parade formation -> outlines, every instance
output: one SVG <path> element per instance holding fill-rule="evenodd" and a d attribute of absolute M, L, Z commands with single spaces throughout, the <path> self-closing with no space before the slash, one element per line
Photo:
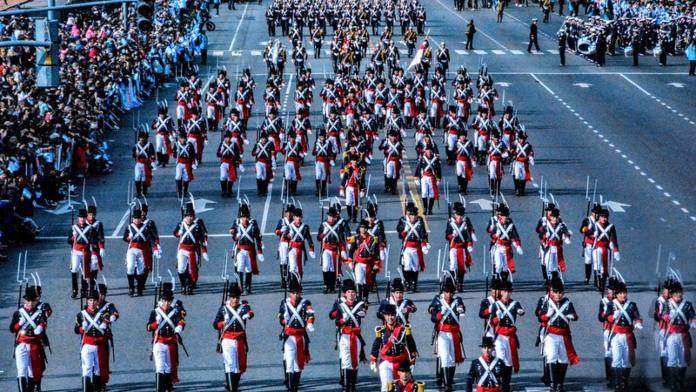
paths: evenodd
<path fill-rule="evenodd" d="M 129 140 L 129 178 L 127 190 L 128 211 L 111 237 L 97 216 L 100 194 L 75 205 L 67 231 L 61 233 L 68 271 L 54 271 L 70 279 L 71 291 L 60 294 L 80 305 L 72 327 L 79 340 L 81 388 L 86 392 L 106 392 L 117 363 L 115 338 L 121 334 L 119 308 L 142 321 L 140 333 L 149 340 L 148 350 L 156 392 L 173 391 L 187 376 L 189 348 L 215 344 L 222 373 L 199 390 L 223 387 L 230 392 L 255 389 L 253 383 L 245 384 L 244 374 L 254 366 L 282 368 L 282 374 L 266 375 L 276 390 L 295 392 L 308 389 L 302 373 L 323 360 L 338 366 L 338 372 L 322 376 L 327 390 L 507 392 L 513 390 L 522 369 L 542 373 L 539 384 L 553 392 L 564 391 L 581 359 L 572 330 L 579 319 L 595 316 L 579 312 L 578 291 L 592 292 L 598 307 L 594 351 L 604 364 L 606 386 L 618 392 L 643 390 L 634 379 L 637 351 L 653 351 L 663 386 L 672 391 L 687 391 L 692 329 L 696 327 L 696 309 L 683 293 L 689 283 L 673 265 L 658 267 L 657 295 L 650 304 L 629 300 L 629 292 L 642 286 L 623 279 L 619 238 L 637 229 L 614 223 L 611 205 L 587 176 L 585 191 L 586 207 L 577 233 L 561 212 L 559 196 L 548 192 L 548 181 L 534 182 L 535 164 L 546 159 L 531 143 L 543 143 L 543 134 L 527 124 L 519 109 L 531 103 L 509 101 L 495 82 L 496 72 L 483 62 L 474 68 L 454 63 L 447 43 L 431 37 L 425 3 L 417 0 L 271 1 L 264 6 L 268 37 L 261 56 L 266 70 L 212 67 L 208 81 L 199 68 L 186 66 L 172 89 Z M 42 280 L 22 252 L 17 262 L 18 304 L 10 319 L 18 392 L 51 390 L 44 374 L 50 367 L 53 308 L 42 300 Z M 594 58 L 608 38 L 610 52 L 620 47 L 676 53 L 694 29 L 693 18 L 666 12 L 659 22 L 636 19 L 624 9 L 625 20 L 578 19 L 576 10 L 559 32 L 576 52 Z M 202 217 L 198 194 L 211 193 L 206 184 L 219 181 L 219 200 L 229 199 L 231 216 L 223 234 L 213 234 Z M 519 200 L 539 197 L 542 211 L 535 226 L 514 218 Z M 255 357 L 261 350 L 249 343 L 254 334 L 274 339 L 279 331 L 274 363 L 260 363 Z M 177 223 L 160 231 L 151 215 L 164 197 L 177 200 L 178 211 L 166 211 Z M 533 323 L 539 363 L 521 357 L 522 324 Z M 636 346 L 646 321 L 641 315 L 651 314 L 655 324 L 654 347 Z M 280 220 L 265 233 L 266 212 L 274 192 L 280 194 Z M 185 302 L 222 291 L 218 304 L 185 308 Z M 516 280 L 519 271 L 539 262 L 540 276 L 533 282 Z M 470 210 L 472 196 L 481 193 L 491 212 L 483 216 Z M 312 345 L 333 342 L 337 358 L 318 358 Z M 519 289 L 541 293 L 536 305 L 512 297 Z M 261 295 L 273 295 L 274 314 L 259 312 Z M 223 258 L 213 258 L 212 241 L 220 236 L 226 241 Z M 213 285 L 201 277 L 222 266 L 222 277 Z M 208 343 L 199 332 L 212 326 L 218 341 Z M 127 293 L 112 303 L 106 293 L 124 286 Z M 219 3 L 195 3 L 196 8 L 219 11 Z M 203 314 L 209 319 L 206 326 L 186 322 Z M 528 232 L 537 237 L 539 245 L 521 242 Z M 107 265 L 107 243 L 110 260 L 117 254 L 123 265 Z M 484 179 L 485 189 L 470 187 L 476 177 Z M 322 318 L 336 326 L 328 331 L 319 327 Z M 433 326 L 413 322 L 424 313 Z M 468 348 L 464 340 L 473 336 L 480 345 Z M 312 65 L 329 55 L 322 71 Z M 416 341 L 424 336 L 430 340 L 429 350 Z M 273 278 L 259 283 L 262 269 Z M 453 9 L 465 10 L 464 1 L 455 1 Z M 473 277 L 472 267 L 483 269 L 483 276 Z M 573 283 L 570 271 L 585 278 Z M 309 274 L 321 273 L 318 285 Z M 256 186 L 241 185 L 253 177 Z"/>

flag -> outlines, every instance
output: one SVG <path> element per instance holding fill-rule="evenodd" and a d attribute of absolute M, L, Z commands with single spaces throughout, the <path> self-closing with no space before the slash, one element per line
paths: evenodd
<path fill-rule="evenodd" d="M 424 53 L 425 47 L 425 41 L 426 43 L 425 39 L 419 46 L 417 51 L 412 61 L 409 65 L 407 70 L 409 70 L 414 67 L 418 64 L 420 64 Z"/>

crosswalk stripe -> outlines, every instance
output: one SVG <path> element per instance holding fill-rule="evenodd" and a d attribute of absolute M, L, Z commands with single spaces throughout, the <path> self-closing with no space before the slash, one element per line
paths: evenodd
<path fill-rule="evenodd" d="M 533 51 L 532 53 L 535 55 L 544 55 L 546 54 L 542 51 Z"/>
<path fill-rule="evenodd" d="M 520 50 L 510 50 L 511 53 L 515 55 L 523 55 L 523 52 Z"/>
<path fill-rule="evenodd" d="M 399 52 L 404 55 L 407 54 L 407 50 L 403 49 L 399 49 Z"/>
<path fill-rule="evenodd" d="M 468 55 L 469 53 L 467 51 L 463 50 L 456 49 L 455 52 L 456 53 L 459 55 Z"/>
<path fill-rule="evenodd" d="M 232 51 L 231 54 L 231 56 L 236 57 L 241 57 L 242 55 L 242 51 Z"/>
<path fill-rule="evenodd" d="M 488 53 L 484 50 L 473 50 L 473 52 L 479 55 L 484 55 Z"/>
<path fill-rule="evenodd" d="M 546 51 L 550 53 L 553 54 L 559 54 L 559 51 L 556 49 L 550 49 Z"/>
<path fill-rule="evenodd" d="M 252 50 L 251 53 L 252 56 L 261 56 L 262 54 L 262 52 L 257 50 Z"/>
<path fill-rule="evenodd" d="M 501 50 L 491 50 L 494 54 L 498 55 L 502 55 L 506 54 L 505 51 Z"/>
<path fill-rule="evenodd" d="M 222 57 L 224 55 L 224 51 L 220 50 L 215 50 L 211 52 L 211 56 L 216 57 Z"/>

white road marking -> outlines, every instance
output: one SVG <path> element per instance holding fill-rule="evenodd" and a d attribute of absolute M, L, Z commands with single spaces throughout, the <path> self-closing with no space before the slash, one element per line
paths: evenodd
<path fill-rule="evenodd" d="M 211 52 L 211 56 L 214 57 L 222 57 L 224 55 L 224 51 L 220 50 L 215 50 Z"/>
<path fill-rule="evenodd" d="M 523 52 L 521 50 L 513 49 L 509 51 L 514 55 L 523 55 Z"/>
<path fill-rule="evenodd" d="M 459 55 L 468 55 L 469 53 L 467 51 L 458 49 L 455 49 L 455 53 Z"/>
<path fill-rule="evenodd" d="M 126 221 L 130 215 L 130 209 L 127 209 L 124 214 L 120 220 L 119 223 L 115 229 L 112 234 L 112 236 L 118 237 L 118 235 L 121 231 L 126 222 Z"/>
<path fill-rule="evenodd" d="M 506 52 L 502 50 L 495 49 L 490 51 L 497 55 L 505 55 L 506 53 Z"/>
<path fill-rule="evenodd" d="M 473 52 L 479 55 L 485 55 L 488 53 L 484 50 L 473 50 Z"/>
<path fill-rule="evenodd" d="M 252 50 L 251 53 L 252 56 L 261 56 L 262 54 L 262 52 L 258 50 Z"/>
<path fill-rule="evenodd" d="M 237 38 L 238 33 L 248 9 L 249 2 L 248 1 L 245 5 L 241 18 L 240 18 L 234 34 L 229 46 L 228 51 L 232 51 Z"/>
<path fill-rule="evenodd" d="M 264 205 L 264 209 L 262 217 L 262 221 L 260 229 L 262 233 L 265 233 L 265 230 L 267 222 L 268 213 L 272 196 L 273 186 L 273 184 L 269 184 L 268 187 L 266 200 Z"/>
<path fill-rule="evenodd" d="M 446 5 L 440 0 L 436 0 L 438 3 L 450 13 L 461 20 L 467 23 L 468 23 L 468 20 L 467 20 L 462 16 Z M 509 49 L 502 44 L 484 31 L 479 28 L 477 28 L 477 32 L 483 35 L 502 48 L 502 49 L 509 50 Z"/>

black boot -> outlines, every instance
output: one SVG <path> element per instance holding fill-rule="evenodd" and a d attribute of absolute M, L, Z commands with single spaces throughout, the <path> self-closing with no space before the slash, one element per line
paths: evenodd
<path fill-rule="evenodd" d="M 414 271 L 412 272 L 413 276 L 413 293 L 415 293 L 417 292 L 417 288 L 419 273 L 419 271 Z"/>
<path fill-rule="evenodd" d="M 315 180 L 315 196 L 319 196 L 321 191 L 321 180 Z"/>
<path fill-rule="evenodd" d="M 227 193 L 228 197 L 231 197 L 233 193 L 233 189 L 234 183 L 235 182 L 229 181 L 227 183 Z"/>
<path fill-rule="evenodd" d="M 325 180 L 321 182 L 320 196 L 321 195 L 326 195 L 327 191 L 327 188 L 328 182 L 329 181 Z"/>
<path fill-rule="evenodd" d="M 494 197 L 495 195 L 495 185 L 496 181 L 491 179 L 489 179 L 489 193 L 490 197 Z"/>
<path fill-rule="evenodd" d="M 143 182 L 141 181 L 134 181 L 135 185 L 135 189 L 136 197 L 142 197 L 143 195 L 142 191 L 143 189 Z"/>
<path fill-rule="evenodd" d="M 221 197 L 223 197 L 223 198 L 228 196 L 227 191 L 227 185 L 228 181 L 221 180 L 220 182 L 221 192 Z"/>
<path fill-rule="evenodd" d="M 617 376 L 614 372 L 615 368 L 614 370 L 611 365 L 612 359 L 609 357 L 604 357 L 605 378 L 607 381 L 607 387 L 611 389 L 615 387 L 616 383 L 615 382 Z"/>
<path fill-rule="evenodd" d="M 245 274 L 246 276 L 246 293 L 247 295 L 252 294 L 252 274 L 253 273 L 249 272 Z"/>
<path fill-rule="evenodd" d="M 464 194 L 467 194 L 468 190 L 468 182 L 465 177 L 459 177 L 460 185 L 460 192 Z"/>
<path fill-rule="evenodd" d="M 143 293 L 147 278 L 147 275 L 143 274 L 137 276 L 137 296 L 143 296 Z"/>
<path fill-rule="evenodd" d="M 72 292 L 71 297 L 74 299 L 76 299 L 78 295 L 78 274 L 76 273 L 71 273 L 72 288 Z"/>
<path fill-rule="evenodd" d="M 542 383 L 546 386 L 550 386 L 551 384 L 550 373 L 550 369 L 548 364 L 543 359 L 543 374 L 541 379 Z"/>
<path fill-rule="evenodd" d="M 428 207 L 427 205 L 428 211 L 428 215 L 432 215 L 433 205 L 434 207 L 435 200 L 434 198 L 430 198 L 428 201 Z"/>
<path fill-rule="evenodd" d="M 129 296 L 133 297 L 135 294 L 135 275 L 131 274 L 127 274 L 127 278 L 129 291 Z"/>
<path fill-rule="evenodd" d="M 28 379 L 25 377 L 18 377 L 17 379 L 18 387 L 18 391 L 21 392 L 25 392 L 29 390 L 28 387 Z"/>
<path fill-rule="evenodd" d="M 184 183 L 180 180 L 176 180 L 175 183 L 176 183 L 177 195 L 178 198 L 182 198 L 182 183 Z"/>
<path fill-rule="evenodd" d="M 547 268 L 546 267 L 544 264 L 541 264 L 541 268 L 542 278 L 544 281 L 548 280 Z"/>
<path fill-rule="evenodd" d="M 290 192 L 292 196 L 296 196 L 297 192 L 297 187 L 298 181 L 290 181 Z"/>
<path fill-rule="evenodd" d="M 384 192 L 387 193 L 391 191 L 390 187 L 390 183 L 389 179 L 385 174 L 384 179 Z"/>
<path fill-rule="evenodd" d="M 293 392 L 298 392 L 300 385 L 301 376 L 301 372 L 295 372 L 294 374 L 293 372 L 294 382 L 294 388 Z"/>
<path fill-rule="evenodd" d="M 88 281 L 82 277 L 80 287 L 81 285 L 81 290 L 80 288 L 82 298 L 86 298 L 88 293 Z"/>
<path fill-rule="evenodd" d="M 523 179 L 524 180 L 520 180 L 520 196 L 525 196 L 526 194 L 526 187 L 527 181 Z"/>
<path fill-rule="evenodd" d="M 281 289 L 285 289 L 287 287 L 287 283 L 286 279 L 287 275 L 287 265 L 280 265 L 281 279 Z"/>
<path fill-rule="evenodd" d="M 179 277 L 181 289 L 181 294 L 184 295 L 188 294 L 188 274 L 186 273 L 179 273 L 178 275 Z"/>
<path fill-rule="evenodd" d="M 556 385 L 557 385 L 556 390 L 559 392 L 563 392 L 565 391 L 564 386 L 564 382 L 568 366 L 568 364 L 557 364 L 558 370 L 558 377 L 554 379 L 557 380 Z"/>
<path fill-rule="evenodd" d="M 444 368 L 445 378 L 445 391 L 448 392 L 452 392 L 454 389 L 454 383 L 455 367 L 446 367 L 448 368 Z"/>
<path fill-rule="evenodd" d="M 584 269 L 585 267 L 585 277 L 584 284 L 587 285 L 589 284 L 590 279 L 592 271 L 592 265 L 590 264 L 585 264 Z"/>
<path fill-rule="evenodd" d="M 325 294 L 329 293 L 329 272 L 326 272 L 322 271 L 323 281 L 324 286 L 323 293 Z"/>
<path fill-rule="evenodd" d="M 391 185 L 391 191 L 392 195 L 397 195 L 398 191 L 397 182 L 398 180 L 395 178 L 391 178 L 393 179 L 390 179 Z"/>
<path fill-rule="evenodd" d="M 183 196 L 184 196 L 188 195 L 189 185 L 189 181 L 184 181 L 182 182 L 182 186 Z"/>
<path fill-rule="evenodd" d="M 247 275 L 243 272 L 237 271 L 237 272 L 239 279 L 239 286 L 241 291 L 243 291 L 245 286 L 245 275 Z"/>
<path fill-rule="evenodd" d="M 669 375 L 669 371 L 668 371 L 666 358 L 665 358 L 661 356 L 660 357 L 661 377 L 663 381 L 663 386 L 667 387 L 669 384 L 668 385 Z"/>
<path fill-rule="evenodd" d="M 234 373 L 229 372 L 225 372 L 225 391 L 227 392 L 231 392 L 232 390 L 232 374 Z"/>
<path fill-rule="evenodd" d="M 166 387 L 165 381 L 164 378 L 164 374 L 160 373 L 156 373 L 156 392 L 164 392 Z"/>
<path fill-rule="evenodd" d="M 503 365 L 501 373 L 501 378 L 502 378 L 501 382 L 502 386 L 502 392 L 510 392 L 511 390 L 511 385 L 512 367 Z"/>
<path fill-rule="evenodd" d="M 556 363 L 553 363 L 548 365 L 550 369 L 550 378 L 551 382 L 550 391 L 554 392 L 559 391 L 560 381 L 561 381 L 560 374 L 560 369 L 559 371 L 560 364 Z"/>
<path fill-rule="evenodd" d="M 27 383 L 27 391 L 30 392 L 41 392 L 41 386 L 40 382 L 36 382 L 35 378 L 29 377 Z"/>

